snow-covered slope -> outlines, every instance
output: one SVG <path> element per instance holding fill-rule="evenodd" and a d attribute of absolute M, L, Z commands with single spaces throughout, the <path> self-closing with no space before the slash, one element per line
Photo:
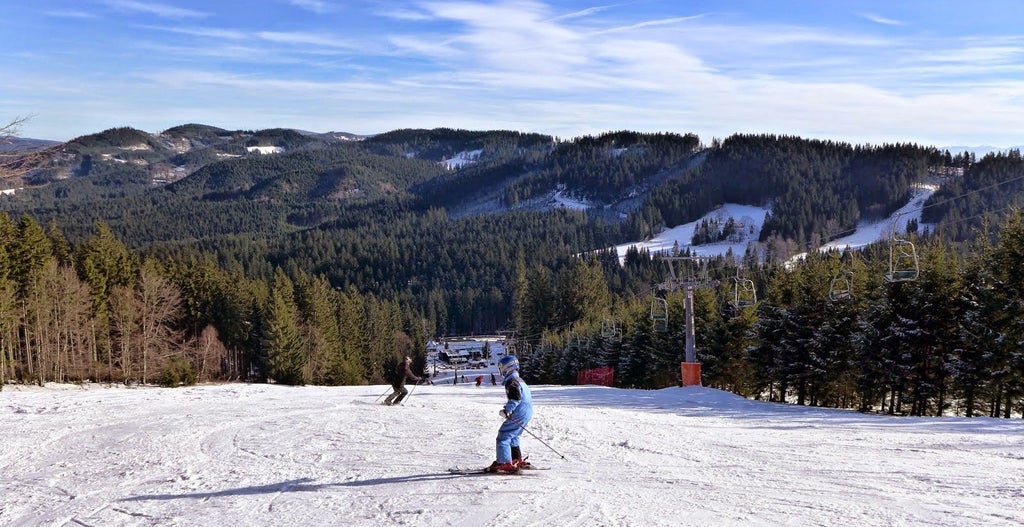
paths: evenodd
<path fill-rule="evenodd" d="M 880 221 L 860 223 L 853 233 L 836 239 L 824 245 L 821 250 L 853 248 L 858 249 L 877 241 L 891 238 L 894 233 L 901 234 L 905 232 L 908 223 L 912 221 L 920 222 L 922 210 L 925 202 L 939 187 L 932 185 L 921 185 L 914 188 L 912 196 L 909 202 L 894 213 L 890 217 Z M 919 225 L 919 230 L 929 230 L 929 225 Z"/>
<path fill-rule="evenodd" d="M 733 204 L 724 204 L 696 221 L 666 229 L 650 240 L 619 245 L 615 248 L 621 261 L 630 247 L 635 246 L 640 249 L 646 249 L 652 253 L 670 252 L 676 245 L 681 251 L 689 247 L 695 256 L 723 256 L 731 249 L 733 254 L 738 257 L 743 255 L 749 242 L 757 242 L 768 209 L 754 206 Z M 742 225 L 741 239 L 739 239 L 701 245 L 692 245 L 691 243 L 695 230 L 704 220 L 725 221 L 731 217 Z"/>
<path fill-rule="evenodd" d="M 0 525 L 139 526 L 493 526 L 703 526 L 734 525 L 999 527 L 1024 525 L 1024 457 L 1021 453 L 1024 420 L 974 418 L 897 418 L 752 401 L 721 391 L 697 387 L 644 391 L 591 387 L 533 386 L 536 414 L 521 442 L 532 463 L 552 469 L 517 476 L 460 476 L 447 473 L 449 466 L 482 467 L 494 459 L 494 440 L 505 395 L 502 387 L 441 384 L 415 387 L 405 406 L 385 407 L 375 403 L 390 387 L 295 387 L 237 384 L 172 389 L 104 387 L 5 388 L 0 395 Z"/>
<path fill-rule="evenodd" d="M 749 243 L 758 241 L 765 216 L 770 210 L 766 208 L 734 204 L 724 204 L 695 221 L 663 230 L 660 234 L 648 240 L 623 244 L 615 247 L 621 261 L 630 247 L 646 249 L 652 253 L 668 252 L 677 246 L 681 250 L 689 249 L 697 256 L 722 256 L 731 250 L 736 257 L 742 257 Z M 858 249 L 877 241 L 892 238 L 893 232 L 904 233 L 908 222 L 920 221 L 922 209 L 926 200 L 939 188 L 933 185 L 920 185 L 916 187 L 909 202 L 884 220 L 860 223 L 853 232 L 837 234 L 842 236 L 822 246 L 820 250 L 851 248 Z M 724 222 L 730 217 L 742 224 L 744 235 L 742 239 L 692 246 L 691 241 L 696 228 L 705 220 Z M 920 225 L 918 229 L 928 229 L 929 225 Z M 796 259 L 807 253 L 801 253 Z"/>
<path fill-rule="evenodd" d="M 460 168 L 478 161 L 483 152 L 482 148 L 470 151 L 463 151 L 458 153 L 450 158 L 440 161 L 449 169 L 455 169 Z"/>

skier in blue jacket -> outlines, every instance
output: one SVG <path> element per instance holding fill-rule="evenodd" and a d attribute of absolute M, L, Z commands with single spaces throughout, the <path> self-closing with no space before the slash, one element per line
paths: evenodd
<path fill-rule="evenodd" d="M 492 472 L 515 473 L 524 468 L 531 468 L 522 456 L 520 448 L 520 436 L 525 428 L 529 423 L 533 415 L 532 397 L 529 386 L 519 377 L 519 363 L 515 356 L 509 355 L 498 361 L 498 371 L 503 377 L 503 384 L 506 391 L 507 401 L 499 413 L 505 420 L 500 427 L 496 440 L 496 459 L 485 471 Z"/>

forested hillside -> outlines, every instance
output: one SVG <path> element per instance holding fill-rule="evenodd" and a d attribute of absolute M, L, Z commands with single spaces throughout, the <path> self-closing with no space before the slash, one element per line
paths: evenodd
<path fill-rule="evenodd" d="M 1019 215 L 1024 164 L 1017 151 L 976 159 L 917 145 L 854 145 L 784 136 L 742 135 L 704 145 L 693 135 L 618 132 L 569 140 L 508 131 L 400 130 L 365 139 L 343 134 L 303 134 L 289 130 L 233 131 L 187 124 L 156 135 L 119 128 L 56 146 L 19 181 L 24 188 L 0 199 L 0 289 L 1 377 L 26 381 L 85 379 L 174 383 L 199 379 L 271 380 L 296 384 L 381 382 L 381 368 L 393 353 L 423 357 L 422 343 L 434 336 L 507 331 L 533 381 L 570 383 L 581 368 L 611 365 L 622 386 L 655 387 L 677 383 L 684 331 L 681 290 L 663 293 L 663 314 L 654 289 L 667 278 L 660 256 L 632 250 L 623 264 L 609 248 L 697 218 L 726 201 L 770 208 L 761 237 L 744 252 L 700 262 L 703 286 L 696 291 L 697 347 L 706 385 L 779 400 L 920 415 L 947 412 L 1008 416 L 1024 397 L 1024 357 L 1012 343 L 1024 341 Z M 810 250 L 865 221 L 881 218 L 905 204 L 912 184 L 942 185 L 922 212 L 928 228 L 899 234 L 860 253 L 820 254 Z M 591 204 L 587 211 L 543 206 L 556 191 Z M 896 241 L 914 257 L 911 270 L 890 254 Z M 792 254 L 811 251 L 794 264 Z"/>

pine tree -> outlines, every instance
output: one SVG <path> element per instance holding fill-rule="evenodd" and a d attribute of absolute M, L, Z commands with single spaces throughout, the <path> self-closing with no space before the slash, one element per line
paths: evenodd
<path fill-rule="evenodd" d="M 969 259 L 963 274 L 964 288 L 962 319 L 958 327 L 960 332 L 955 355 L 950 364 L 953 387 L 962 400 L 963 414 L 968 417 L 987 414 L 983 404 L 993 385 L 993 351 L 999 347 L 997 332 L 993 328 L 993 310 L 998 311 L 997 291 L 994 285 L 995 281 L 991 274 L 992 270 L 988 262 L 992 249 L 987 234 L 978 238 L 980 243 L 975 249 L 973 257 Z"/>
<path fill-rule="evenodd" d="M 562 327 L 568 327 L 578 323 L 595 324 L 604 318 L 610 308 L 610 293 L 599 261 L 593 258 L 575 259 L 558 283 L 557 326 Z"/>
<path fill-rule="evenodd" d="M 17 225 L 17 237 L 9 246 L 10 276 L 17 285 L 17 293 L 21 309 L 22 352 L 28 375 L 33 378 L 41 385 L 48 380 L 50 355 L 45 347 L 49 319 L 48 300 L 42 292 L 42 278 L 53 258 L 49 242 L 41 226 L 30 217 L 24 215 Z"/>
<path fill-rule="evenodd" d="M 1024 282 L 1024 210 L 1015 210 L 1002 227 L 988 259 L 989 266 L 987 272 L 992 279 L 992 292 L 987 310 L 991 317 L 992 331 L 998 335 L 993 353 L 993 380 L 995 384 L 990 415 L 994 417 L 1010 417 L 1014 401 L 1024 396 L 1024 354 L 1019 343 L 1024 342 L 1024 297 L 1021 293 L 1021 286 Z"/>
<path fill-rule="evenodd" d="M 95 234 L 78 246 L 75 257 L 75 261 L 79 275 L 89 286 L 95 322 L 95 333 L 92 338 L 94 345 L 92 363 L 106 362 L 108 376 L 114 376 L 114 357 L 111 348 L 109 310 L 110 296 L 116 287 L 130 287 L 134 282 L 137 265 L 137 257 L 129 251 L 125 245 L 116 239 L 109 227 L 101 222 L 95 225 Z"/>
<path fill-rule="evenodd" d="M 295 304 L 293 283 L 279 267 L 275 273 L 264 325 L 261 343 L 268 361 L 268 374 L 277 384 L 302 385 L 306 383 L 305 372 L 307 360 L 299 328 L 298 313 Z"/>
<path fill-rule="evenodd" d="M 18 311 L 15 285 L 9 280 L 0 276 L 0 391 L 7 380 L 13 378 L 13 367 L 16 363 L 16 345 L 18 341 L 17 329 Z"/>
<path fill-rule="evenodd" d="M 296 279 L 296 291 L 297 305 L 302 323 L 301 329 L 307 348 L 307 371 L 306 376 L 312 384 L 329 384 L 330 372 L 338 370 L 340 358 L 341 345 L 340 332 L 335 314 L 336 310 L 333 304 L 334 292 L 325 277 L 310 278 L 301 272 Z"/>
<path fill-rule="evenodd" d="M 365 329 L 365 311 L 363 299 L 353 286 L 342 294 L 338 304 L 337 313 L 340 335 L 339 354 L 336 369 L 331 371 L 331 379 L 338 384 L 345 385 L 354 385 L 370 381 L 371 371 L 365 368 L 363 359 L 364 351 L 367 347 L 367 337 Z"/>

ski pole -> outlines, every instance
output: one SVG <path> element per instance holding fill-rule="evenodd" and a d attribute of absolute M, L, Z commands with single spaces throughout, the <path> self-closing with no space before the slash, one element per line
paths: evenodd
<path fill-rule="evenodd" d="M 526 427 L 520 422 L 516 419 L 508 415 L 507 419 L 511 421 L 529 434 L 536 439 L 549 449 L 561 457 L 562 460 L 567 460 L 564 455 L 560 453 Z"/>
<path fill-rule="evenodd" d="M 392 389 L 390 388 L 388 388 L 379 396 L 375 399 L 374 403 L 378 403 L 376 402 L 378 401 Z"/>

